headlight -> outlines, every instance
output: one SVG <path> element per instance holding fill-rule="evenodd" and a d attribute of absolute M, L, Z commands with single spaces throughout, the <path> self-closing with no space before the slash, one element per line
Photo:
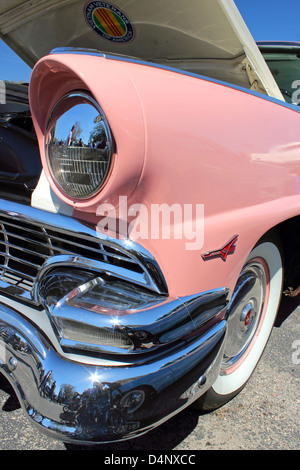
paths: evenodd
<path fill-rule="evenodd" d="M 112 138 L 109 126 L 104 114 L 97 102 L 84 92 L 73 92 L 64 96 L 56 105 L 52 111 L 48 123 L 45 145 L 47 163 L 54 182 L 65 195 L 75 199 L 83 199 L 91 197 L 101 189 L 107 178 L 111 166 L 112 156 Z"/>

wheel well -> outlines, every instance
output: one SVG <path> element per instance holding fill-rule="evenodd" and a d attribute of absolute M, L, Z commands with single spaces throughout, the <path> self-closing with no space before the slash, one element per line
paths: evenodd
<path fill-rule="evenodd" d="M 300 216 L 297 216 L 276 226 L 272 231 L 276 232 L 280 238 L 281 249 L 283 257 L 284 271 L 284 291 L 290 289 L 295 292 L 300 285 L 300 244 L 299 240 L 300 236 Z"/>

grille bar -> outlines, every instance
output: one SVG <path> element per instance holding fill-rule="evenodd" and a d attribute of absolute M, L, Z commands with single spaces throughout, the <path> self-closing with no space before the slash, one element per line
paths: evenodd
<path fill-rule="evenodd" d="M 35 270 L 35 269 L 39 269 L 40 265 L 36 264 L 26 260 L 26 259 L 19 258 L 15 256 L 10 255 L 6 255 L 6 257 L 7 265 L 8 265 L 13 262 L 20 263 L 21 263 L 26 266 Z"/>
<path fill-rule="evenodd" d="M 9 268 L 11 269 L 4 269 L 0 277 L 3 281 L 5 276 L 11 277 L 15 277 L 18 281 L 19 282 L 26 282 L 26 281 L 33 285 L 34 281 L 35 281 L 35 277 L 29 275 L 15 269 Z"/>
<path fill-rule="evenodd" d="M 6 242 L 0 240 L 0 245 L 3 245 L 15 250 L 20 250 L 30 255 L 35 256 L 43 257 L 44 259 L 44 255 L 41 254 L 36 251 L 31 250 L 27 248 L 21 247 L 12 243 Z M 1 251 L 1 246 L 0 248 L 0 253 Z"/>

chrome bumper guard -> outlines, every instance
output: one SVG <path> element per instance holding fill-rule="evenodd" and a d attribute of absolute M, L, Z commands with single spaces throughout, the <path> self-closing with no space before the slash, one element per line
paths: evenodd
<path fill-rule="evenodd" d="M 116 357 L 112 366 L 92 365 L 74 362 L 59 355 L 47 338 L 19 312 L 0 303 L 0 371 L 8 380 L 14 389 L 23 408 L 30 419 L 44 431 L 66 442 L 109 442 L 136 437 L 154 428 L 190 404 L 204 393 L 216 379 L 223 354 L 223 349 L 226 327 L 223 298 L 218 309 L 215 304 L 215 323 L 208 324 L 206 329 L 160 349 L 154 354 L 144 353 L 142 360 L 132 355 L 128 364 L 118 362 Z"/>

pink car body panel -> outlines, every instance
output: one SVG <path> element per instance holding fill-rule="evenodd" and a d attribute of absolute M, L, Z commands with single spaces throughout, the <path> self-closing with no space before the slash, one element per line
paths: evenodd
<path fill-rule="evenodd" d="M 45 170 L 50 183 L 61 199 L 74 207 L 74 217 L 97 225 L 99 218 L 96 213 L 100 204 L 110 204 L 117 208 L 120 195 L 128 197 L 128 205 L 141 204 L 151 211 L 151 204 L 204 205 L 204 244 L 196 250 L 186 250 L 187 239 L 155 239 L 145 236 L 137 241 L 156 258 L 165 277 L 170 296 L 174 297 L 193 294 L 224 286 L 233 290 L 240 271 L 249 253 L 260 237 L 277 224 L 299 214 L 300 200 L 300 161 L 299 112 L 276 100 L 216 81 L 168 69 L 116 58 L 95 57 L 77 54 L 59 54 L 40 59 L 33 72 L 30 89 L 31 108 Z M 116 151 L 110 177 L 106 184 L 96 196 L 83 202 L 70 200 L 61 194 L 55 186 L 47 169 L 44 147 L 44 138 L 49 114 L 54 105 L 63 94 L 75 89 L 87 89 L 99 103 L 106 115 L 116 142 Z M 201 255 L 206 252 L 219 249 L 235 235 L 239 235 L 235 253 L 227 257 L 226 262 L 219 258 L 204 261 Z"/>

